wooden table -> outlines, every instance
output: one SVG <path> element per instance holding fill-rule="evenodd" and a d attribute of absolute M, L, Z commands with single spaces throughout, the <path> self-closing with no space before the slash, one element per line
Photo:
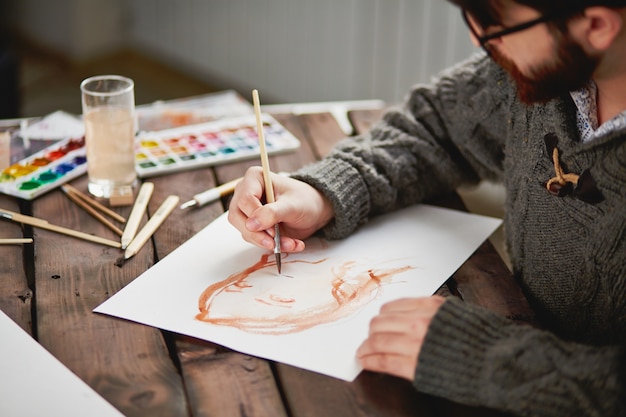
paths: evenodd
<path fill-rule="evenodd" d="M 0 308 L 35 338 L 59 360 L 127 416 L 286 416 L 478 416 L 501 415 L 490 411 L 470 408 L 416 393 L 409 382 L 386 375 L 364 372 L 352 383 L 231 351 L 215 344 L 92 313 L 93 309 L 203 228 L 226 209 L 227 200 L 195 209 L 175 210 L 143 249 L 120 268 L 114 265 L 121 251 L 69 237 L 4 221 L 0 222 L 0 237 L 34 237 L 34 244 L 21 246 L 0 245 Z M 504 315 L 521 320 L 531 320 L 532 313 L 509 271 L 489 242 L 485 242 L 477 251 L 439 290 L 440 294 L 459 297 L 468 302 L 484 306 Z M 301 115 L 277 114 L 276 118 L 302 141 L 302 146 L 297 152 L 269 158 L 274 171 L 290 171 L 325 155 L 344 134 L 330 113 Z M 60 190 L 54 190 L 31 202 L 0 195 L 0 207 L 46 219 L 52 223 L 113 239 L 119 238 L 67 198 Z M 185 201 L 198 192 L 242 175 L 248 166 L 260 164 L 254 161 L 190 171 L 152 178 L 156 188 L 148 210 L 152 214 L 167 195 L 175 194 Z M 382 116 L 380 111 L 351 112 L 351 119 L 357 131 L 363 131 Z M 84 175 L 71 183 L 81 191 L 86 191 L 87 179 Z M 452 198 L 444 204 L 463 209 L 459 199 Z M 115 209 L 126 218 L 129 214 L 130 206 Z"/>

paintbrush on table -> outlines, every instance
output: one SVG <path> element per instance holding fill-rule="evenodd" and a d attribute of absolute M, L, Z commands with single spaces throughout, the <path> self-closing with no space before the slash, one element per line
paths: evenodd
<path fill-rule="evenodd" d="M 124 254 L 116 260 L 115 265 L 121 267 L 125 261 L 136 254 L 156 231 L 173 210 L 179 201 L 179 197 L 174 195 L 169 195 L 141 230 L 137 234 L 126 248 Z"/>
<path fill-rule="evenodd" d="M 24 215 L 0 208 L 0 217 L 5 219 L 43 229 L 85 240 L 110 246 L 117 248 L 121 248 L 121 243 L 71 229 L 51 224 L 48 221 L 34 217 Z"/>
<path fill-rule="evenodd" d="M 122 230 L 112 223 L 101 214 L 102 213 L 122 223 L 126 221 L 123 217 L 82 193 L 80 191 L 68 184 L 64 184 L 61 188 L 69 199 L 82 208 L 107 227 L 120 236 L 123 234 Z"/>
<path fill-rule="evenodd" d="M 273 187 L 271 181 L 269 163 L 265 142 L 262 119 L 261 116 L 259 95 L 257 89 L 252 90 L 254 110 L 256 115 L 257 129 L 258 136 L 265 188 L 266 199 L 267 203 L 271 203 L 275 202 Z M 279 224 L 274 225 L 274 251 L 278 273 L 281 274 L 281 257 L 280 234 Z"/>
<path fill-rule="evenodd" d="M 128 221 L 121 237 L 122 248 L 124 251 L 134 238 L 139 228 L 142 218 L 145 213 L 154 189 L 154 184 L 151 182 L 146 182 L 141 185 L 139 192 L 129 216 Z"/>
<path fill-rule="evenodd" d="M 240 181 L 241 181 L 241 177 L 221 185 L 203 192 L 197 194 L 192 197 L 192 199 L 184 203 L 180 207 L 180 209 L 186 209 L 192 207 L 199 207 L 216 201 L 223 197 L 224 197 L 233 192 L 236 186 Z"/>
<path fill-rule="evenodd" d="M 0 238 L 0 245 L 11 245 L 24 244 L 33 243 L 33 239 L 31 238 Z"/>

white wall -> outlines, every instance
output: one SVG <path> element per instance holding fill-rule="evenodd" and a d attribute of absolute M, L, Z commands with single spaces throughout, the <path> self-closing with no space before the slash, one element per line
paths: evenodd
<path fill-rule="evenodd" d="M 380 98 L 392 102 L 401 100 L 410 86 L 419 81 L 427 81 L 434 73 L 474 52 L 457 9 L 442 0 L 141 0 L 129 0 L 132 18 L 130 37 L 136 45 L 210 82 L 223 82 L 244 90 L 256 88 L 263 92 L 264 100 L 291 102 Z"/>
<path fill-rule="evenodd" d="M 62 52 L 75 61 L 84 61 L 123 47 L 134 47 L 150 54 L 181 70 L 219 87 L 231 87 L 245 92 L 257 87 L 262 93 L 264 103 L 367 99 L 377 98 L 392 102 L 400 101 L 412 84 L 429 80 L 436 72 L 466 57 L 474 51 L 458 10 L 443 0 L 98 0 L 12 0 L 11 20 L 23 33 L 49 48 Z"/>

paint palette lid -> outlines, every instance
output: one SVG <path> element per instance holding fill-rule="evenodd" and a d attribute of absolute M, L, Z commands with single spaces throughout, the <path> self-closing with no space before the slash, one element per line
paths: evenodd
<path fill-rule="evenodd" d="M 31 200 L 87 172 L 87 162 L 84 136 L 77 138 L 67 138 L 51 145 L 30 156 L 7 167 L 0 172 L 0 192 L 21 198 Z"/>
<path fill-rule="evenodd" d="M 66 112 L 60 110 L 49 114 L 19 131 L 19 135 L 30 140 L 59 140 L 71 137 L 80 137 L 84 135 L 84 123 L 81 118 Z"/>
<path fill-rule="evenodd" d="M 211 122 L 152 132 L 142 132 L 136 138 L 136 169 L 138 176 L 144 178 L 184 170 L 252 159 L 260 157 L 260 152 L 255 114 L 226 118 Z M 275 154 L 296 150 L 300 145 L 300 141 L 275 119 L 267 114 L 262 114 L 267 154 Z"/>
<path fill-rule="evenodd" d="M 206 94 L 164 101 L 157 101 L 153 103 L 135 107 L 139 131 L 154 131 L 179 127 L 187 125 L 204 123 L 225 118 L 254 114 L 253 107 L 238 93 L 234 90 L 226 90 Z"/>

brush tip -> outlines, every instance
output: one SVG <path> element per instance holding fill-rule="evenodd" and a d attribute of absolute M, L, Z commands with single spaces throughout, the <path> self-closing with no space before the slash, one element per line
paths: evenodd
<path fill-rule="evenodd" d="M 180 209 L 183 210 L 197 205 L 198 204 L 196 200 L 190 200 L 180 205 Z"/>
<path fill-rule="evenodd" d="M 276 253 L 275 256 L 278 273 L 281 274 L 281 255 L 280 253 Z"/>

